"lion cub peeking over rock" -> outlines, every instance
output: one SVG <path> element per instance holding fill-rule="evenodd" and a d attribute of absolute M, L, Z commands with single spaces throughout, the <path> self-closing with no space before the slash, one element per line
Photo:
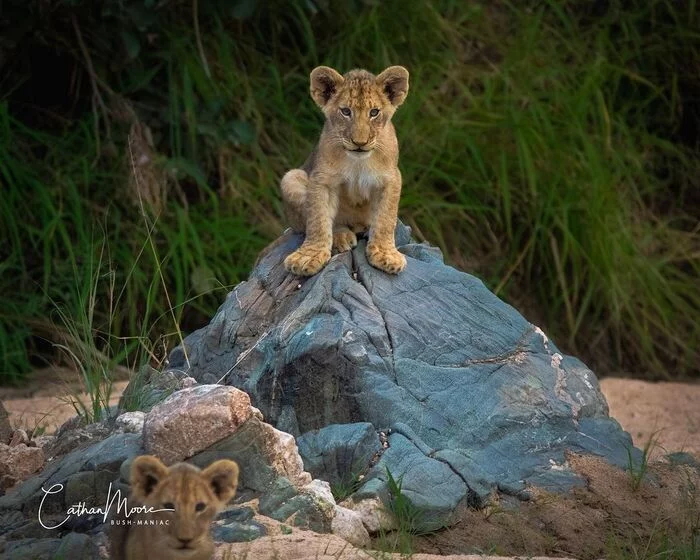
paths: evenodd
<path fill-rule="evenodd" d="M 208 560 L 213 556 L 214 544 L 210 532 L 210 523 L 236 493 L 239 470 L 235 462 L 228 460 L 218 460 L 203 470 L 186 463 L 179 463 L 167 468 L 157 457 L 145 455 L 135 458 L 131 468 L 131 491 L 128 503 L 129 509 L 141 504 L 153 508 L 152 513 L 142 513 L 129 517 L 128 531 L 125 539 L 113 544 L 112 558 L 124 558 L 128 560 Z"/>
<path fill-rule="evenodd" d="M 343 253 L 357 245 L 356 233 L 369 231 L 366 253 L 370 264 L 386 272 L 395 274 L 403 270 L 406 264 L 405 256 L 396 249 L 394 237 L 401 189 L 401 176 L 398 166 L 399 149 L 394 127 L 391 121 L 393 114 L 405 99 L 409 88 L 409 72 L 401 66 L 391 66 L 376 76 L 364 70 L 352 70 L 343 76 L 331 68 L 320 66 L 311 71 L 310 90 L 312 98 L 325 114 L 326 120 L 318 143 L 302 168 L 288 171 L 280 183 L 287 216 L 293 229 L 307 234 L 302 246 L 285 259 L 285 268 L 294 274 L 308 276 L 315 274 L 330 260 L 331 248 Z"/>

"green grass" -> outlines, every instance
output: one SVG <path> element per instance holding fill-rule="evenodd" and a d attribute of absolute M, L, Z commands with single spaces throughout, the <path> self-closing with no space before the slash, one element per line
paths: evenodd
<path fill-rule="evenodd" d="M 642 449 L 642 455 L 638 463 L 634 460 L 632 447 L 627 449 L 628 461 L 627 469 L 629 476 L 630 486 L 633 491 L 638 491 L 645 479 L 648 469 L 650 456 L 653 451 L 658 445 L 658 432 L 654 432 L 649 438 Z"/>
<path fill-rule="evenodd" d="M 178 324 L 185 333 L 207 322 L 231 286 L 246 278 L 258 251 L 284 229 L 277 185 L 283 172 L 306 159 L 323 122 L 308 95 L 307 72 L 322 62 L 344 71 L 359 65 L 377 71 L 390 64 L 405 64 L 411 72 L 411 94 L 396 116 L 404 184 L 400 215 L 419 237 L 441 246 L 449 262 L 481 276 L 494 291 L 538 320 L 564 350 L 579 354 L 600 372 L 625 370 L 656 379 L 698 375 L 700 332 L 700 234 L 697 195 L 700 158 L 681 136 L 695 117 L 687 100 L 700 84 L 683 69 L 700 60 L 700 34 L 695 3 L 646 2 L 614 3 L 596 15 L 586 2 L 468 3 L 454 1 L 402 3 L 394 0 L 379 3 L 335 3 L 332 10 L 311 2 L 272 2 L 245 15 L 214 3 L 197 13 L 202 49 L 198 44 L 189 3 L 176 3 L 170 11 L 121 12 L 102 22 L 80 13 L 77 25 L 96 75 L 94 86 L 72 25 L 62 44 L 75 61 L 77 106 L 67 122 L 36 107 L 30 125 L 11 81 L 0 82 L 8 101 L 0 104 L 0 235 L 11 242 L 0 250 L 0 366 L 4 383 L 17 383 L 35 365 L 60 358 L 52 347 L 68 329 L 53 310 L 58 306 L 69 321 L 86 313 L 81 295 L 94 281 L 85 262 L 103 246 L 112 280 L 100 283 L 90 321 L 97 347 L 121 363 L 134 365 L 137 342 L 125 350 L 123 340 L 149 339 L 157 361 L 179 340 Z M 142 181 L 134 185 L 126 134 L 135 126 L 151 130 L 132 137 Z M 113 65 L 114 53 L 127 48 L 129 64 Z M 105 104 L 90 105 L 96 91 Z M 119 287 L 112 302 L 108 285 Z"/>
<path fill-rule="evenodd" d="M 362 476 L 358 473 L 351 472 L 341 480 L 330 484 L 331 492 L 337 504 L 340 503 L 357 491 L 363 484 Z"/>
<path fill-rule="evenodd" d="M 427 512 L 413 503 L 402 491 L 403 475 L 396 479 L 388 469 L 386 469 L 388 497 L 383 506 L 394 519 L 396 526 L 391 532 L 381 529 L 376 543 L 380 552 L 399 553 L 403 555 L 411 555 L 416 550 L 415 541 L 416 537 L 430 534 L 445 527 L 440 523 L 435 522 Z M 426 523 L 435 526 L 433 530 L 425 529 Z"/>
<path fill-rule="evenodd" d="M 693 492 L 685 503 L 679 504 L 679 508 L 685 514 L 683 523 L 671 525 L 667 519 L 658 518 L 649 535 L 634 534 L 631 530 L 624 539 L 619 535 L 612 534 L 606 544 L 606 552 L 605 557 L 611 560 L 697 560 L 700 556 L 700 513 L 697 490 L 693 488 Z"/>

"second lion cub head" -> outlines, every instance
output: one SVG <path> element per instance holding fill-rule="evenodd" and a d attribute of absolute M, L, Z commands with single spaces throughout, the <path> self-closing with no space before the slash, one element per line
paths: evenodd
<path fill-rule="evenodd" d="M 146 455 L 135 458 L 131 470 L 131 497 L 154 510 L 166 510 L 149 514 L 166 523 L 144 528 L 142 532 L 135 532 L 130 538 L 145 539 L 149 542 L 132 543 L 130 548 L 146 552 L 152 549 L 146 556 L 150 558 L 162 557 L 175 558 L 201 557 L 197 553 L 213 550 L 209 526 L 218 513 L 236 493 L 239 471 L 237 463 L 225 459 L 216 461 L 203 470 L 186 463 L 179 463 L 167 468 L 157 457 Z M 141 557 L 140 553 L 126 557 Z"/>
<path fill-rule="evenodd" d="M 323 111 L 330 126 L 335 134 L 332 138 L 348 151 L 357 153 L 368 152 L 376 148 L 383 128 L 389 123 L 395 111 L 405 100 L 409 87 L 409 73 L 403 66 L 391 66 L 376 76 L 365 70 L 356 69 L 342 75 L 330 67 L 320 66 L 312 71 L 310 77 L 310 93 L 315 102 Z"/>

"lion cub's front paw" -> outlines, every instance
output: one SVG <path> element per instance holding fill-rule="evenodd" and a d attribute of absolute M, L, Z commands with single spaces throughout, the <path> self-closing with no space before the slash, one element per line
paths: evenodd
<path fill-rule="evenodd" d="M 371 265 L 388 273 L 393 274 L 397 274 L 405 268 L 406 264 L 406 257 L 393 247 L 385 247 L 374 245 L 370 243 L 367 247 L 366 253 L 368 260 Z"/>
<path fill-rule="evenodd" d="M 357 244 L 357 238 L 355 233 L 349 230 L 340 231 L 334 232 L 333 237 L 333 247 L 336 251 L 340 253 L 348 251 L 355 247 Z"/>
<path fill-rule="evenodd" d="M 285 268 L 292 273 L 301 276 L 311 276 L 319 272 L 330 259 L 330 250 L 323 248 L 302 246 L 297 250 L 289 255 L 284 262 Z"/>

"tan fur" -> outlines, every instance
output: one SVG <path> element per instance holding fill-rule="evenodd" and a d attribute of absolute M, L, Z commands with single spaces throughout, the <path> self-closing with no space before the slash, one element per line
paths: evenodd
<path fill-rule="evenodd" d="M 208 560 L 213 556 L 214 544 L 210 532 L 211 523 L 218 513 L 235 494 L 237 486 L 239 469 L 235 462 L 228 460 L 218 460 L 203 470 L 186 463 L 179 463 L 167 468 L 157 457 L 146 455 L 135 458 L 131 470 L 131 491 L 128 502 L 129 509 L 141 504 L 158 509 L 169 508 L 172 503 L 174 511 L 142 513 L 129 517 L 130 524 L 125 537 L 122 531 L 121 540 L 112 543 L 112 558 L 131 560 Z M 134 520 L 165 520 L 168 524 L 137 525 Z M 196 511 L 197 504 L 204 504 L 204 510 Z"/>
<path fill-rule="evenodd" d="M 302 168 L 287 172 L 280 183 L 287 216 L 292 228 L 307 235 L 301 247 L 285 259 L 285 267 L 292 273 L 308 276 L 318 273 L 331 257 L 331 248 L 341 252 L 349 250 L 357 244 L 356 232 L 370 231 L 366 252 L 370 264 L 389 273 L 398 273 L 406 266 L 406 258 L 396 250 L 394 238 L 401 188 L 401 175 L 398 168 L 399 147 L 391 118 L 408 93 L 408 71 L 400 66 L 389 67 L 376 77 L 365 70 L 353 70 L 342 76 L 332 68 L 321 66 L 313 70 L 310 76 L 310 94 L 327 118 L 316 148 Z M 374 118 L 369 114 L 374 108 L 380 111 Z M 350 109 L 351 116 L 344 115 L 340 109 Z"/>

